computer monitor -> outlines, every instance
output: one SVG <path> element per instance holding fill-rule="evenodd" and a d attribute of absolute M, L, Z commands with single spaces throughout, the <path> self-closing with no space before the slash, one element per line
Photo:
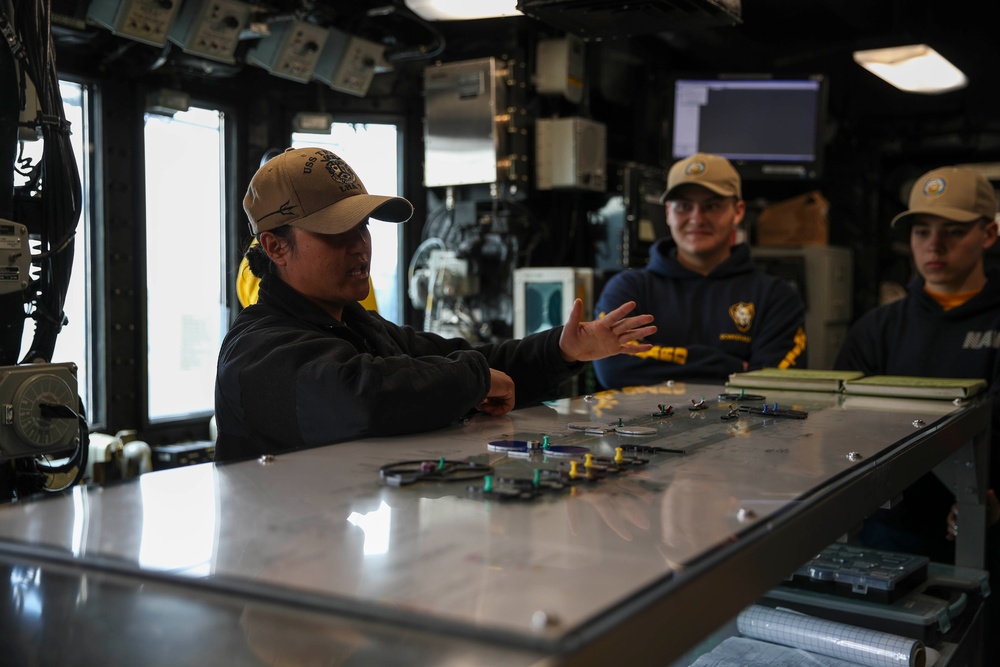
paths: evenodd
<path fill-rule="evenodd" d="M 513 302 L 514 314 L 513 330 L 515 338 L 522 338 L 527 335 L 540 332 L 565 323 L 576 298 L 582 298 L 584 305 L 584 320 L 592 319 L 593 299 L 593 269 L 576 267 L 526 267 L 515 269 Z"/>
<path fill-rule="evenodd" d="M 672 154 L 676 161 L 699 151 L 721 155 L 730 160 L 744 179 L 817 179 L 822 171 L 822 129 L 825 119 L 825 79 L 818 75 L 798 79 L 761 76 L 752 78 L 721 76 L 677 78 L 674 87 Z"/>

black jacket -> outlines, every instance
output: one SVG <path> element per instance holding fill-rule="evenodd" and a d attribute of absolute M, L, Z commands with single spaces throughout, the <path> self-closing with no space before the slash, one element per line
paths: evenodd
<path fill-rule="evenodd" d="M 405 434 L 440 428 L 460 419 L 481 402 L 488 392 L 491 367 L 509 374 L 515 382 L 517 408 L 556 396 L 561 383 L 582 369 L 583 364 L 567 364 L 560 355 L 558 344 L 562 326 L 519 340 L 474 347 L 462 339 L 448 339 L 396 325 L 354 303 L 345 309 L 340 322 L 272 275 L 261 281 L 258 303 L 243 310 L 224 339 L 219 356 L 216 385 L 216 416 L 218 431 L 215 461 L 236 460 L 366 437 Z"/>

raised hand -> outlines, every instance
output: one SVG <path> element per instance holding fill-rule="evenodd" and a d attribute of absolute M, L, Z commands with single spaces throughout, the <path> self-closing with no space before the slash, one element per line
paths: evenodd
<path fill-rule="evenodd" d="M 577 298 L 559 340 L 560 349 L 564 359 L 569 362 L 596 360 L 622 353 L 633 354 L 648 351 L 653 345 L 635 342 L 655 333 L 656 327 L 650 324 L 653 320 L 652 315 L 646 314 L 627 317 L 637 304 L 633 301 L 627 302 L 597 320 L 582 323 L 583 303 Z"/>

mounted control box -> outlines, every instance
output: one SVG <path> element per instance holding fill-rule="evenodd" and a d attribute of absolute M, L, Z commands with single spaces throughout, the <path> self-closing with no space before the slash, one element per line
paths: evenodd
<path fill-rule="evenodd" d="M 375 74 L 377 65 L 383 60 L 384 46 L 334 29 L 330 29 L 328 38 L 313 73 L 313 78 L 326 84 L 335 90 L 363 98 L 367 93 Z"/>
<path fill-rule="evenodd" d="M 249 21 L 251 9 L 249 4 L 240 0 L 202 0 L 198 2 L 188 0 L 183 5 L 169 33 L 169 39 L 187 53 L 235 65 L 235 54 L 242 31 Z"/>
<path fill-rule="evenodd" d="M 110 30 L 116 35 L 156 46 L 162 46 L 166 44 L 171 27 L 177 16 L 181 5 L 180 0 L 93 0 L 88 8 L 87 19 Z"/>
<path fill-rule="evenodd" d="M 303 21 L 294 20 L 277 22 L 270 25 L 271 34 L 262 38 L 258 44 L 247 52 L 248 63 L 267 69 L 273 75 L 307 84 L 312 77 L 328 38 L 328 31 L 323 27 Z"/>

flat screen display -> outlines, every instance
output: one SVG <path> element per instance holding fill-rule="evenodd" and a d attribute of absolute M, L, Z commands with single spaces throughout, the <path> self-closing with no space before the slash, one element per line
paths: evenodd
<path fill-rule="evenodd" d="M 822 141 L 820 136 L 824 112 L 824 80 L 819 76 L 800 80 L 758 79 L 678 79 L 675 83 L 672 153 L 674 159 L 681 159 L 698 151 L 726 156 L 745 177 L 813 179 L 820 175 Z"/>

